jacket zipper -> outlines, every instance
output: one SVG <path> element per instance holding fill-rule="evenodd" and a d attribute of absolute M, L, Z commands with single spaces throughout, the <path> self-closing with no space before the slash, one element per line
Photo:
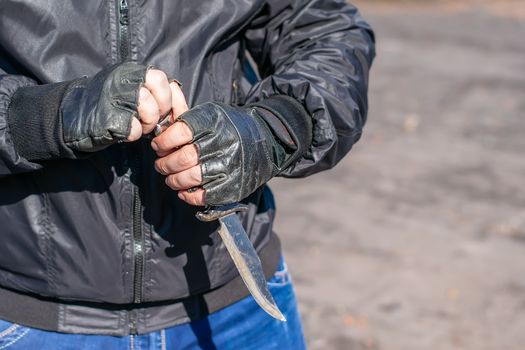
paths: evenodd
<path fill-rule="evenodd" d="M 133 283 L 133 303 L 141 303 L 143 298 L 144 268 L 145 259 L 144 244 L 144 236 L 141 223 L 142 206 L 139 187 L 140 175 L 140 145 L 138 144 L 128 146 L 130 153 L 131 163 L 130 161 L 131 177 L 132 183 L 135 183 L 133 192 L 132 213 L 132 231 L 134 264 Z M 128 61 L 130 57 L 130 39 L 129 26 L 130 22 L 128 0 L 117 0 L 118 10 L 118 53 L 120 58 L 120 62 Z M 138 315 L 133 309 L 130 313 L 130 331 L 133 335 L 137 333 L 137 321 Z"/>
<path fill-rule="evenodd" d="M 130 46 L 129 39 L 129 9 L 127 0 L 118 0 L 119 16 L 119 27 L 118 34 L 119 46 L 120 62 L 124 62 L 128 60 L 129 56 L 129 51 Z"/>
<path fill-rule="evenodd" d="M 140 191 L 138 186 L 140 179 L 139 173 L 140 169 L 140 159 L 138 155 L 141 149 L 138 144 L 131 148 L 135 151 L 131 155 L 132 162 L 130 164 L 132 180 L 136 184 L 133 191 L 133 206 L 132 219 L 133 241 L 134 270 L 133 277 L 133 302 L 137 304 L 142 302 L 143 292 L 142 294 L 144 279 L 144 264 L 145 260 L 144 251 L 144 237 L 141 224 L 142 205 L 140 195 Z M 137 324 L 139 317 L 139 310 L 131 310 L 129 314 L 130 334 L 138 334 Z"/>
<path fill-rule="evenodd" d="M 144 237 L 141 222 L 142 206 L 138 184 L 140 180 L 139 172 L 140 170 L 140 164 L 139 166 L 140 159 L 138 155 L 140 151 L 137 144 L 136 151 L 132 156 L 133 157 L 132 168 L 132 176 L 135 183 L 136 184 L 133 193 L 133 212 L 132 216 L 133 242 L 134 268 L 133 303 L 142 303 L 142 291 L 144 272 L 144 262 L 145 258 L 144 253 Z"/>

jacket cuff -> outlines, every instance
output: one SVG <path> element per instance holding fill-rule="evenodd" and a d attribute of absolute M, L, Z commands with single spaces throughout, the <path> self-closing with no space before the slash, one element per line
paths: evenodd
<path fill-rule="evenodd" d="M 259 116 L 265 121 L 280 144 L 284 146 L 289 156 L 281 167 L 281 171 L 285 169 L 302 157 L 311 146 L 313 129 L 312 124 L 312 118 L 301 104 L 292 97 L 281 95 L 275 95 L 268 98 L 250 105 L 257 108 Z"/>
<path fill-rule="evenodd" d="M 40 161 L 59 158 L 76 158 L 72 150 L 64 144 L 62 121 L 59 110 L 62 99 L 72 82 L 58 83 L 18 88 L 12 98 L 8 110 L 7 121 L 12 139 L 16 150 L 19 155 L 31 161 Z"/>

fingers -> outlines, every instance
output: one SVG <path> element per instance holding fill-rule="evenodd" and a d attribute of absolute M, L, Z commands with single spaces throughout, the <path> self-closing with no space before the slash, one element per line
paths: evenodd
<path fill-rule="evenodd" d="M 151 145 L 160 158 L 156 160 L 155 167 L 158 172 L 167 176 L 165 182 L 171 188 L 177 191 L 180 199 L 192 205 L 204 206 L 204 189 L 198 187 L 202 182 L 202 173 L 198 161 L 198 151 L 194 144 L 189 144 L 193 138 L 192 131 L 185 122 L 176 122 L 153 139 Z M 184 95 L 179 85 L 175 82 L 167 83 L 167 78 L 163 72 L 156 70 L 150 70 L 146 76 L 145 92 L 141 91 L 139 97 L 139 113 L 145 134 L 151 132 L 158 121 L 159 117 L 171 110 L 172 122 L 189 109 Z M 166 85 L 169 90 L 169 94 L 166 93 Z"/>
<path fill-rule="evenodd" d="M 169 85 L 171 90 L 171 96 L 172 100 L 171 102 L 173 114 L 173 119 L 178 118 L 182 114 L 188 110 L 188 106 L 184 95 L 179 85 L 175 82 L 171 82 Z"/>
<path fill-rule="evenodd" d="M 168 128 L 162 133 L 156 137 L 152 141 L 151 146 L 156 153 L 160 156 L 162 156 L 176 148 L 187 144 L 192 141 L 193 135 L 191 130 L 186 123 L 182 122 L 176 122 Z"/>
<path fill-rule="evenodd" d="M 198 157 L 198 153 L 196 147 L 192 144 L 188 144 L 165 156 L 160 158 L 155 161 L 155 167 L 158 172 L 163 175 L 175 174 L 191 168 L 197 165 L 199 161 Z"/>
<path fill-rule="evenodd" d="M 178 192 L 178 197 L 182 200 L 191 205 L 198 206 L 204 206 L 205 204 L 205 191 L 203 188 L 199 188 L 193 191 L 183 190 Z"/>
<path fill-rule="evenodd" d="M 132 118 L 132 122 L 130 134 L 127 139 L 127 141 L 131 142 L 136 141 L 142 136 L 142 126 L 139 120 L 135 118 Z"/>
<path fill-rule="evenodd" d="M 171 120 L 172 122 L 180 115 L 188 110 L 188 108 L 185 97 L 178 83 L 174 82 L 170 83 L 166 75 L 163 71 L 156 69 L 149 69 L 146 74 L 144 86 L 140 88 L 137 109 L 140 122 L 142 126 L 142 134 L 148 134 L 152 132 L 161 117 L 171 112 Z M 135 136 L 130 136 L 127 140 L 136 140 Z"/>
<path fill-rule="evenodd" d="M 167 185 L 171 188 L 175 190 L 187 190 L 199 186 L 202 182 L 202 176 L 200 166 L 196 165 L 188 169 L 175 174 L 168 175 L 165 181 Z"/>
<path fill-rule="evenodd" d="M 153 130 L 159 119 L 159 106 L 156 100 L 149 90 L 145 87 L 141 87 L 139 93 L 139 101 L 137 109 L 139 116 L 140 122 L 142 125 L 142 134 L 148 134 Z"/>
<path fill-rule="evenodd" d="M 202 171 L 199 163 L 197 150 L 194 144 L 188 144 L 163 157 L 156 160 L 155 167 L 158 172 L 163 175 L 167 175 L 165 182 L 168 186 L 174 190 L 179 191 L 178 195 L 180 199 L 191 205 L 201 206 L 204 205 L 204 189 L 199 187 L 202 183 Z"/>
<path fill-rule="evenodd" d="M 137 109 L 140 121 L 142 125 L 142 134 L 147 134 L 152 132 L 158 122 L 160 117 L 171 111 L 172 103 L 172 92 L 169 82 L 165 73 L 156 69 L 149 69 L 146 74 L 144 86 L 140 88 Z"/>
<path fill-rule="evenodd" d="M 179 84 L 175 82 L 171 82 L 170 85 L 172 100 L 172 106 L 171 113 L 168 118 L 169 118 L 169 122 L 162 126 L 161 132 L 163 132 L 172 124 L 173 124 L 178 117 L 189 109 L 184 95 Z"/>
<path fill-rule="evenodd" d="M 147 71 L 144 87 L 147 88 L 157 103 L 159 116 L 164 115 L 171 110 L 172 100 L 170 84 L 166 75 L 163 71 L 155 69 L 151 69 Z"/>

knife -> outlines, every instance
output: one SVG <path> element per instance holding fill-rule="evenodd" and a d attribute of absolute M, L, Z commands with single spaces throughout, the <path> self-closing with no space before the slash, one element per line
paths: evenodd
<path fill-rule="evenodd" d="M 218 220 L 220 224 L 219 233 L 227 250 L 233 261 L 243 281 L 251 294 L 259 306 L 266 312 L 273 317 L 281 321 L 286 321 L 286 319 L 276 304 L 268 288 L 260 259 L 238 217 L 237 212 L 248 211 L 248 206 L 237 203 L 227 205 L 210 207 L 205 210 L 197 212 L 196 216 L 199 220 L 207 222 Z M 164 129 L 170 126 L 173 122 L 170 115 L 172 113 L 168 113 L 160 119 L 154 130 L 155 137 L 160 135 Z"/>
<path fill-rule="evenodd" d="M 219 220 L 220 224 L 219 233 L 241 277 L 249 291 L 259 306 L 271 316 L 281 321 L 286 321 L 286 319 L 277 306 L 268 288 L 261 262 L 238 217 L 236 212 L 247 211 L 248 206 L 237 203 L 233 204 L 213 207 L 197 213 L 196 216 L 199 220 L 207 222 L 212 221 Z"/>

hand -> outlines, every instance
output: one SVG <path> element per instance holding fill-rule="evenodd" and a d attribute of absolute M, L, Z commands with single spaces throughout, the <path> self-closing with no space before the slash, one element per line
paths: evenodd
<path fill-rule="evenodd" d="M 137 141 L 143 134 L 151 133 L 160 117 L 171 111 L 173 103 L 178 104 L 182 93 L 177 83 L 169 83 L 165 73 L 156 69 L 149 69 L 144 66 L 132 63 L 124 63 L 119 65 L 110 67 L 100 72 L 92 78 L 80 79 L 66 95 L 61 105 L 63 119 L 64 135 L 67 146 L 76 151 L 91 152 L 97 151 L 121 140 L 130 141 Z M 91 96 L 98 96 L 97 100 Z"/>
<path fill-rule="evenodd" d="M 148 68 L 142 65 L 131 63 L 123 63 L 105 68 L 92 77 L 85 77 L 65 82 L 24 87 L 19 88 L 12 98 L 8 115 L 8 123 L 17 152 L 23 157 L 31 161 L 41 161 L 50 159 L 87 157 L 87 153 L 97 152 L 120 141 L 134 141 L 153 130 L 160 117 L 170 112 L 172 119 L 188 109 L 181 90 L 176 82 L 170 83 L 162 71 Z"/>
<path fill-rule="evenodd" d="M 202 174 L 196 145 L 191 142 L 193 138 L 193 133 L 186 123 L 177 121 L 160 135 L 153 139 L 152 143 L 152 147 L 160 158 L 155 161 L 155 169 L 161 174 L 166 176 L 166 184 L 171 188 L 177 191 L 180 199 L 192 205 L 201 206 L 205 205 L 204 196 L 204 189 L 200 186 L 202 182 Z"/>
<path fill-rule="evenodd" d="M 137 108 L 138 114 L 138 118 L 133 118 L 130 133 L 126 141 L 136 141 L 143 135 L 151 133 L 161 117 L 171 111 L 171 118 L 175 118 L 184 112 L 188 109 L 184 96 L 177 82 L 170 82 L 163 71 L 156 69 L 149 69 L 146 74 L 144 85 L 140 88 Z"/>
<path fill-rule="evenodd" d="M 216 103 L 206 103 L 193 108 L 179 117 L 178 121 L 157 137 L 152 140 L 152 147 L 160 157 L 155 164 L 156 171 L 166 176 L 166 184 L 173 189 L 179 191 L 178 196 L 191 205 L 218 205 L 236 202 L 246 197 L 267 181 L 280 170 L 273 157 L 281 153 L 282 148 L 273 136 L 270 130 L 255 108 L 234 107 Z"/>

